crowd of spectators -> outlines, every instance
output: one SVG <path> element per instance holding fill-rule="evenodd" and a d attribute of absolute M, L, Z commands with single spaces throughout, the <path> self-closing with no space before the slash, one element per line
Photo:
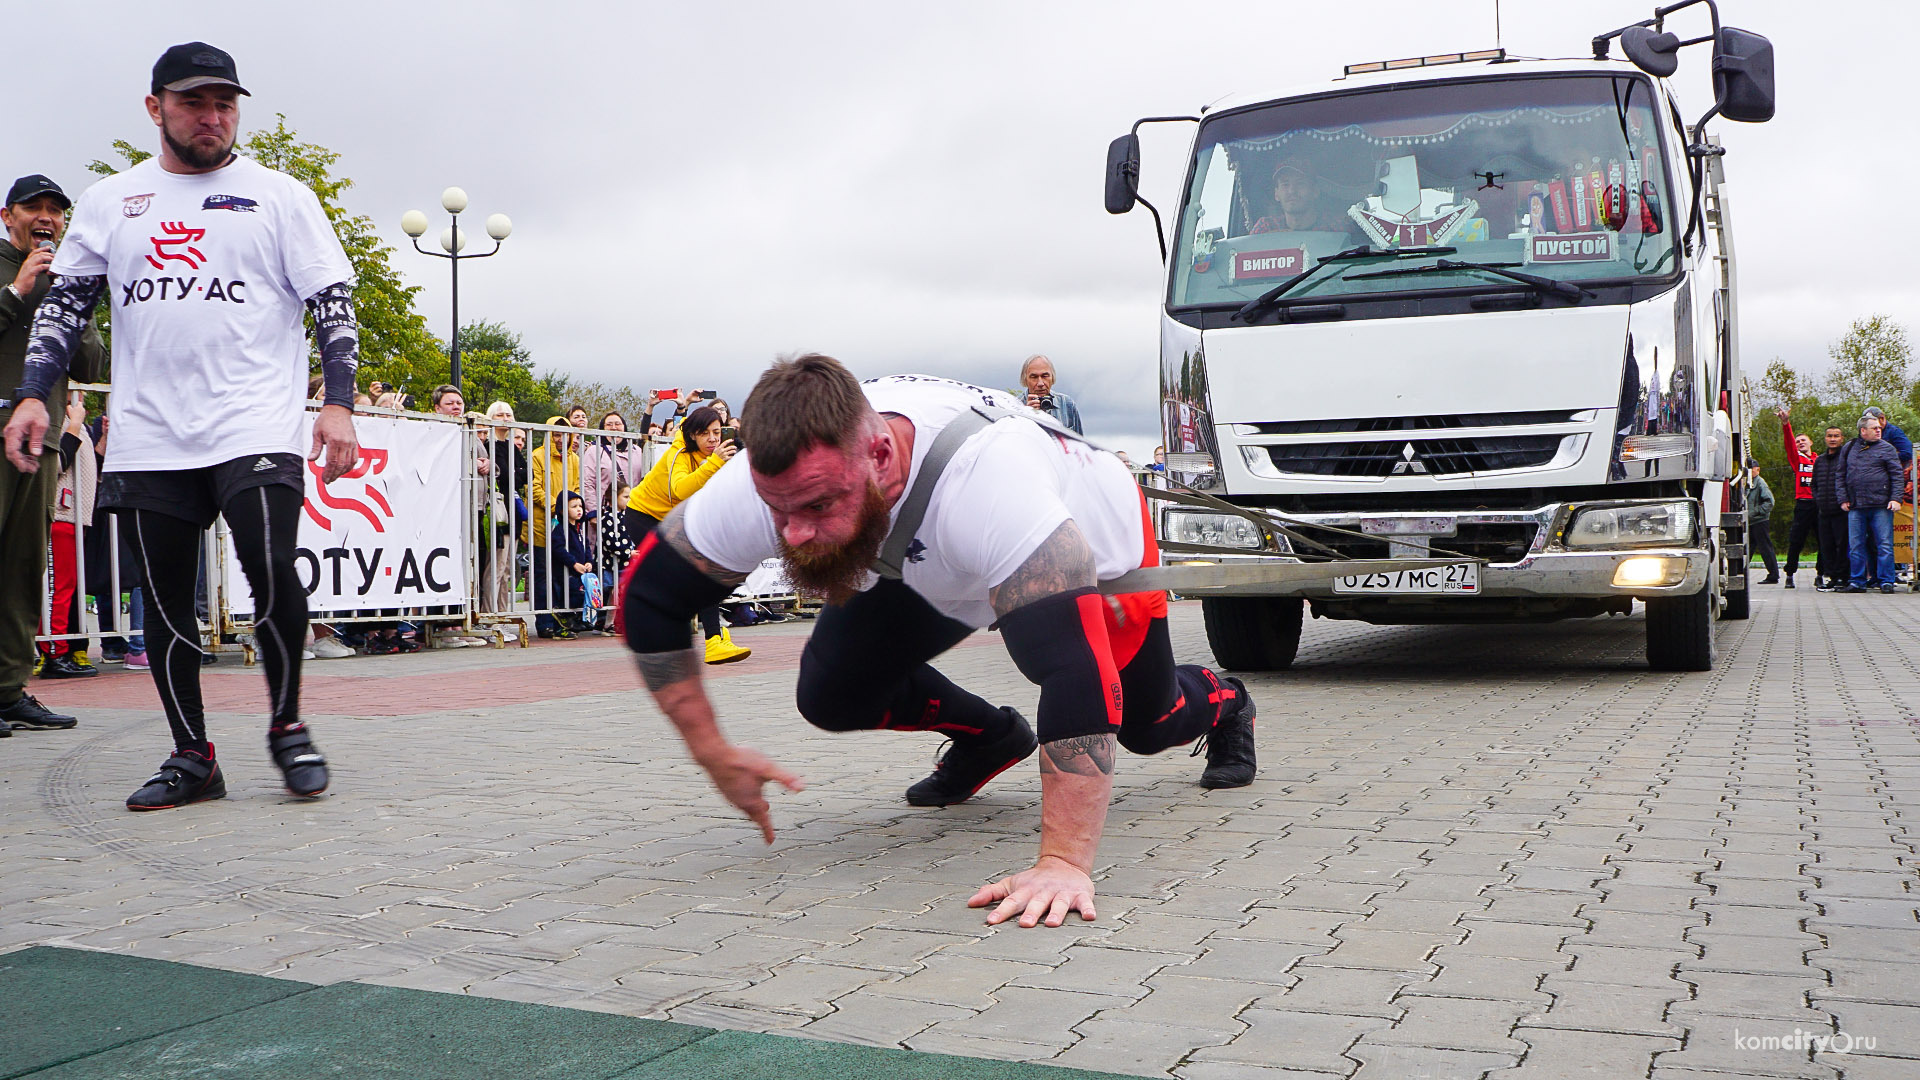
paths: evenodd
<path fill-rule="evenodd" d="M 1761 585 L 1778 581 L 1792 589 L 1806 540 L 1813 539 L 1816 552 L 1815 589 L 1828 592 L 1895 592 L 1899 582 L 1892 539 L 1894 514 L 1913 499 L 1913 445 L 1904 431 L 1891 423 L 1879 407 L 1869 407 L 1858 419 L 1852 439 L 1840 425 L 1830 425 L 1821 432 L 1824 448 L 1817 453 L 1810 436 L 1795 434 L 1785 409 L 1778 410 L 1789 464 L 1794 480 L 1795 509 L 1789 537 L 1784 579 L 1778 578 L 1767 524 L 1775 499 L 1753 469 L 1756 486 L 1748 492 L 1750 533 L 1769 570 Z"/>

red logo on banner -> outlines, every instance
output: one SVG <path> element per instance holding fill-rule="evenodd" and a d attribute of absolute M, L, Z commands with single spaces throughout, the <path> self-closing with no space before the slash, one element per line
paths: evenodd
<path fill-rule="evenodd" d="M 1305 270 L 1305 251 L 1299 248 L 1270 250 L 1237 252 L 1234 257 L 1232 277 L 1236 281 L 1243 281 L 1295 277 Z"/>
<path fill-rule="evenodd" d="M 189 269 L 198 269 L 206 262 L 206 256 L 192 245 L 204 239 L 206 229 L 188 227 L 182 222 L 161 222 L 161 229 L 165 236 L 155 236 L 151 238 L 155 252 L 145 258 L 156 269 L 166 269 L 166 262 L 184 262 Z"/>
<path fill-rule="evenodd" d="M 331 531 L 333 523 L 314 506 L 315 496 L 328 509 L 358 512 L 365 517 L 377 532 L 385 532 L 385 521 L 374 512 L 376 506 L 386 520 L 396 516 L 380 491 L 367 482 L 369 477 L 383 472 L 388 464 L 388 451 L 362 446 L 356 465 L 335 483 L 353 480 L 361 481 L 362 494 L 373 506 L 352 497 L 336 498 L 321 481 L 323 468 L 321 462 L 309 462 L 308 467 L 314 480 L 308 489 L 309 494 L 303 506 L 305 513 L 322 528 Z"/>

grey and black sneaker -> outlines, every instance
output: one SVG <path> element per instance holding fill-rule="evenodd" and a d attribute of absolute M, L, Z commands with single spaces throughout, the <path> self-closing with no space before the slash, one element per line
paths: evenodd
<path fill-rule="evenodd" d="M 32 695 L 23 693 L 20 699 L 9 705 L 0 708 L 0 729 L 17 728 L 24 730 L 68 729 L 78 724 L 75 717 L 56 713 L 48 709 Z M 10 734 L 10 730 L 0 731 L 0 737 Z"/>
<path fill-rule="evenodd" d="M 299 797 L 316 797 L 325 792 L 330 780 L 325 760 L 313 743 L 303 721 L 290 726 L 269 730 L 269 749 L 275 763 L 282 770 L 288 792 Z"/>
<path fill-rule="evenodd" d="M 1224 689 L 1230 687 L 1235 695 L 1214 726 L 1195 747 L 1194 753 L 1206 752 L 1207 766 L 1200 778 L 1201 785 L 1208 788 L 1227 788 L 1245 786 L 1252 782 L 1257 772 L 1255 744 L 1255 705 L 1243 682 L 1238 678 L 1229 676 L 1221 680 Z"/>
<path fill-rule="evenodd" d="M 1013 722 L 1004 733 L 990 740 L 955 740 L 937 762 L 933 773 L 910 787 L 906 793 L 906 801 L 913 806 L 946 806 L 966 801 L 998 775 L 1033 754 L 1038 744 L 1035 734 L 1023 716 L 1011 707 L 1001 707 Z"/>
<path fill-rule="evenodd" d="M 159 771 L 125 801 L 129 810 L 144 811 L 169 809 L 199 801 L 224 798 L 227 794 L 223 777 L 213 756 L 213 745 L 209 744 L 205 755 L 192 751 L 178 751 L 163 763 Z"/>

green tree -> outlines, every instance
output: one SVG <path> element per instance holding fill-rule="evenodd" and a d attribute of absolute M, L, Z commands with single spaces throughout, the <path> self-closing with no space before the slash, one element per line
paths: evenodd
<path fill-rule="evenodd" d="M 1802 381 L 1798 373 L 1781 358 L 1776 356 L 1769 362 L 1759 383 L 1752 388 L 1754 402 L 1759 408 L 1771 409 L 1781 407 L 1791 408 L 1802 396 Z"/>
<path fill-rule="evenodd" d="M 289 174 L 313 190 L 341 242 L 355 275 L 354 298 L 359 327 L 361 383 L 377 379 L 401 387 L 419 396 L 446 379 L 448 364 L 444 353 L 413 304 L 419 287 L 404 284 L 391 265 L 392 248 L 381 240 L 370 217 L 350 213 L 341 203 L 342 194 L 354 184 L 351 179 L 333 174 L 340 153 L 315 144 L 301 142 L 282 114 L 276 114 L 275 126 L 250 132 L 235 149 L 268 167 Z M 114 140 L 111 145 L 122 166 L 96 159 L 88 167 L 97 174 L 108 175 L 137 164 L 152 155 L 125 140 Z M 310 358 L 310 370 L 318 371 L 317 351 Z"/>
<path fill-rule="evenodd" d="M 1828 350 L 1834 364 L 1826 381 L 1825 396 L 1835 400 L 1885 406 L 1895 402 L 1905 402 L 1915 390 L 1915 380 L 1911 377 L 1912 352 L 1906 328 L 1885 315 L 1878 314 L 1855 319 L 1847 333 Z"/>
<path fill-rule="evenodd" d="M 513 407 L 516 418 L 538 422 L 551 414 L 551 401 L 534 370 L 533 362 L 519 335 L 501 323 L 478 321 L 461 326 L 457 336 L 461 351 L 462 377 L 469 399 L 469 408 L 477 411 L 486 409 L 493 401 L 504 401 Z"/>

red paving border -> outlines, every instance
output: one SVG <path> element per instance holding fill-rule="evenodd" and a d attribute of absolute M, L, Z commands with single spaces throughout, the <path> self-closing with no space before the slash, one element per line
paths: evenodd
<path fill-rule="evenodd" d="M 615 692 L 644 693 L 631 657 L 617 638 L 559 642 L 535 640 L 525 648 L 440 650 L 415 655 L 312 661 L 303 664 L 302 693 L 305 714 L 392 717 L 556 701 Z M 53 708 L 159 709 L 159 698 L 150 674 L 107 665 L 99 677 L 77 680 L 34 679 L 31 691 Z M 796 666 L 811 626 L 771 627 L 740 639 L 754 650 L 748 659 L 704 670 L 709 682 L 762 674 Z M 234 657 L 224 656 L 220 665 L 202 670 L 203 706 L 208 713 L 240 713 L 265 710 L 263 668 L 242 666 Z M 975 634 L 961 648 L 998 643 L 995 635 Z"/>

